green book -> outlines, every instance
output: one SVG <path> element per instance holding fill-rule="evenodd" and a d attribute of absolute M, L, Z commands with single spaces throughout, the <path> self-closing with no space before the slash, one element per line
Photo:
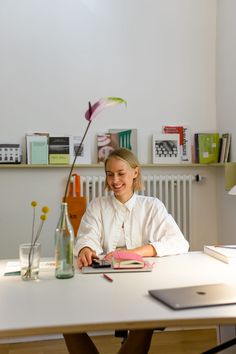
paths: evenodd
<path fill-rule="evenodd" d="M 219 133 L 198 133 L 198 153 L 199 161 L 197 162 L 204 164 L 213 163 L 217 163 L 219 158 L 220 142 L 220 138 Z"/>
<path fill-rule="evenodd" d="M 31 164 L 48 164 L 48 144 L 46 139 L 41 141 L 39 140 L 33 141 L 32 140 L 30 144 L 31 150 L 30 155 L 31 153 Z"/>

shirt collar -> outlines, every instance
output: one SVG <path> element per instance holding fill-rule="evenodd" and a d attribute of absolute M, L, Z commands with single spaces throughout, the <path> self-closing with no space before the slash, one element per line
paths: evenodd
<path fill-rule="evenodd" d="M 125 203 L 124 204 L 122 203 L 113 195 L 113 202 L 115 206 L 116 207 L 120 207 L 118 208 L 124 207 L 128 209 L 130 211 L 132 210 L 136 201 L 137 195 L 134 193 L 132 197 Z"/>

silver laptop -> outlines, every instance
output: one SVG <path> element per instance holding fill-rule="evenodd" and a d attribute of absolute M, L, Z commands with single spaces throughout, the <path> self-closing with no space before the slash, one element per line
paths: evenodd
<path fill-rule="evenodd" d="M 200 307 L 214 306 L 219 305 L 236 304 L 236 286 L 228 284 L 220 283 L 222 284 L 212 284 L 200 285 L 184 287 L 163 289 L 159 289 L 149 290 L 149 294 L 156 299 L 176 310 Z"/>

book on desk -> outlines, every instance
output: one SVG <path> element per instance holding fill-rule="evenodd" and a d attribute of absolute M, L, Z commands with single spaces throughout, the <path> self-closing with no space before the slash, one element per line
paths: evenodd
<path fill-rule="evenodd" d="M 204 253 L 208 254 L 209 255 L 226 263 L 233 264 L 231 263 L 236 264 L 236 245 L 219 245 L 214 246 L 210 245 L 205 245 L 204 248 Z"/>

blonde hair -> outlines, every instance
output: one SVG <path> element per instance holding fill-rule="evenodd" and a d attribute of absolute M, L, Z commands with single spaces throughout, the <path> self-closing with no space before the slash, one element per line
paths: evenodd
<path fill-rule="evenodd" d="M 104 164 L 105 170 L 106 173 L 106 166 L 108 161 L 114 158 L 114 159 L 118 159 L 123 161 L 127 163 L 130 167 L 134 169 L 137 168 L 138 172 L 137 176 L 133 181 L 133 190 L 135 191 L 139 191 L 143 190 L 144 187 L 141 174 L 141 170 L 140 165 L 137 158 L 133 153 L 131 150 L 124 148 L 120 148 L 113 150 L 106 159 Z M 107 178 L 106 176 L 105 185 L 105 189 L 111 190 L 107 182 Z"/>

